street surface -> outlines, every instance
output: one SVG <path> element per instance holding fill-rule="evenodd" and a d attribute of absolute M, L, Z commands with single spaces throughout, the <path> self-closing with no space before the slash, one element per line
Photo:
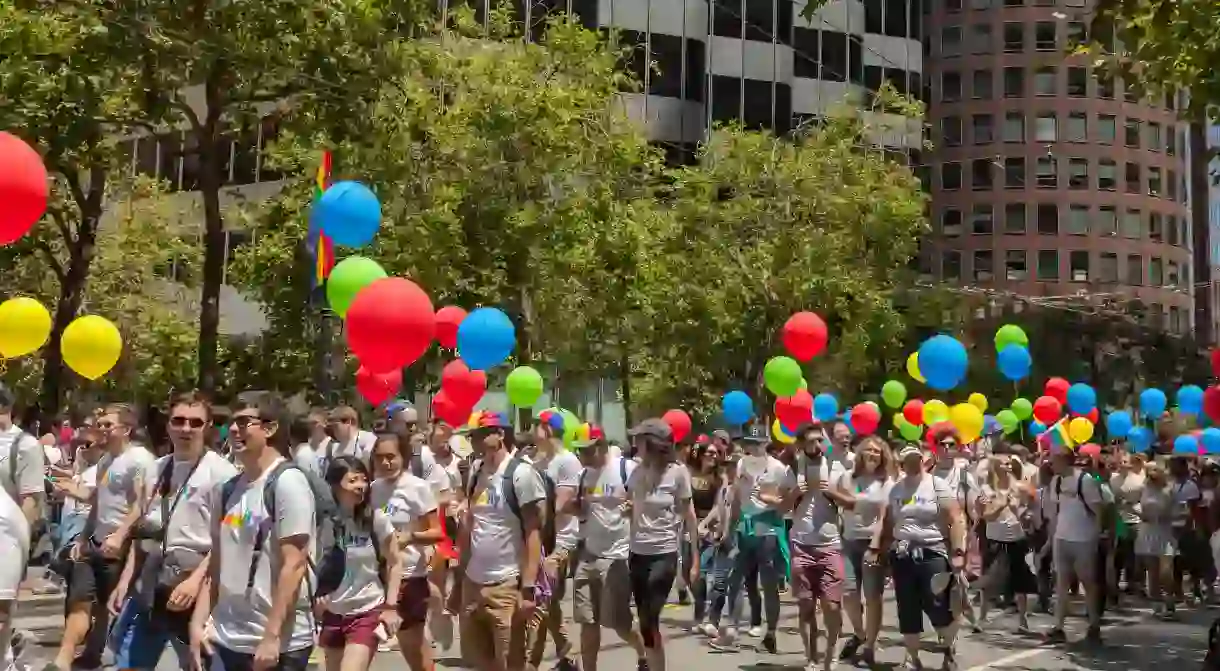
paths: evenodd
<path fill-rule="evenodd" d="M 992 614 L 993 619 L 983 634 L 965 633 L 958 643 L 959 671 L 1130 671 L 1156 668 L 1177 671 L 1199 670 L 1206 650 L 1207 628 L 1220 610 L 1183 610 L 1180 622 L 1164 622 L 1153 619 L 1145 607 L 1107 614 L 1103 647 L 1095 648 L 1083 643 L 1084 621 L 1080 618 L 1068 618 L 1069 644 L 1065 647 L 1046 647 L 1038 638 L 1017 636 L 1015 616 Z M 779 655 L 770 655 L 754 648 L 760 641 L 743 636 L 740 652 L 724 653 L 710 649 L 704 636 L 686 631 L 690 608 L 671 604 L 665 611 L 664 620 L 669 669 L 680 671 L 753 671 L 803 668 L 800 638 L 796 630 L 796 605 L 785 595 L 778 642 Z M 889 595 L 878 657 L 878 669 L 894 669 L 903 661 L 892 595 Z M 634 654 L 609 631 L 604 631 L 599 667 L 612 671 L 636 669 Z M 377 654 L 372 671 L 398 671 L 406 667 L 396 651 Z M 438 669 L 462 669 L 457 644 L 450 651 L 437 651 Z M 932 651 L 936 637 L 926 633 L 923 660 L 927 669 L 940 669 L 941 654 Z M 53 655 L 52 647 L 40 646 L 34 650 L 31 666 L 36 669 Z M 1031 616 L 1031 626 L 1040 633 L 1050 626 L 1050 615 Z M 166 652 L 158 671 L 172 671 L 178 667 L 173 652 Z M 44 626 L 39 639 L 48 643 L 56 639 Z M 577 641 L 577 627 L 569 623 L 570 635 Z M 549 657 L 542 670 L 547 671 L 554 659 Z M 24 619 L 19 610 L 17 621 L 20 630 Z M 1078 602 L 1073 612 L 1082 612 Z M 838 668 L 852 668 L 844 662 Z"/>

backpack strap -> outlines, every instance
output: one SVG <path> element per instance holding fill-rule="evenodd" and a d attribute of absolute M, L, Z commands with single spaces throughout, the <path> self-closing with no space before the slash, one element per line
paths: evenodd
<path fill-rule="evenodd" d="M 418 448 L 412 455 L 410 462 L 410 471 L 416 478 L 425 479 L 424 470 L 424 466 L 422 456 L 421 448 Z"/>
<path fill-rule="evenodd" d="M 1084 480 L 1087 476 L 1083 473 L 1079 473 L 1077 481 L 1077 496 L 1089 517 L 1095 517 L 1096 513 L 1089 504 L 1083 493 L 1083 484 Z"/>
<path fill-rule="evenodd" d="M 619 462 L 619 472 L 622 484 L 625 492 L 628 491 L 627 483 L 628 479 L 627 467 L 628 459 L 624 457 L 620 457 Z"/>
<path fill-rule="evenodd" d="M 514 484 L 514 479 L 515 471 L 524 463 L 524 459 L 520 456 L 514 455 L 507 465 L 503 474 L 503 483 L 505 501 L 513 514 L 521 521 L 521 510 Z"/>
<path fill-rule="evenodd" d="M 582 510 L 586 478 L 587 472 L 587 468 L 581 471 L 578 482 L 578 486 L 576 496 L 576 505 L 578 510 Z"/>
<path fill-rule="evenodd" d="M 247 592 L 254 587 L 259 562 L 261 558 L 263 545 L 268 541 L 268 536 L 277 523 L 277 512 L 275 491 L 280 475 L 289 470 L 298 469 L 290 460 L 283 460 L 273 467 L 267 475 L 263 488 L 263 506 L 267 514 L 267 519 L 259 527 L 255 536 L 253 555 L 247 581 Z"/>

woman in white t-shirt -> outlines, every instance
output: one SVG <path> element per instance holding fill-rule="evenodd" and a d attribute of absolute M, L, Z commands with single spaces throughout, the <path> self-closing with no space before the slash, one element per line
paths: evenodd
<path fill-rule="evenodd" d="M 397 610 L 400 576 L 398 568 L 401 560 L 393 526 L 385 512 L 374 507 L 369 500 L 370 474 L 360 458 L 344 455 L 329 460 L 325 477 L 338 508 L 334 545 L 323 554 L 317 567 L 316 592 L 319 596 L 315 608 L 320 611 L 321 629 L 318 641 L 324 652 L 327 671 L 359 671 L 368 669 L 380 640 L 399 628 L 400 620 Z"/>
<path fill-rule="evenodd" d="M 849 659 L 858 656 L 867 664 L 873 664 L 875 646 L 882 621 L 882 598 L 885 578 L 884 569 L 879 566 L 864 566 L 864 556 L 878 529 L 894 479 L 896 468 L 891 450 L 884 440 L 871 436 L 863 439 L 857 446 L 853 469 L 844 474 L 840 487 L 844 491 L 854 493 L 855 501 L 853 507 L 842 511 L 842 541 L 844 549 L 844 583 L 843 608 L 853 628 L 853 635 L 844 646 L 841 656 Z"/>
<path fill-rule="evenodd" d="M 984 521 L 984 550 L 983 555 L 984 593 L 980 603 L 980 624 L 985 623 L 990 600 L 997 594 L 1011 593 L 1015 596 L 1019 615 L 1018 631 L 1023 634 L 1031 633 L 1028 621 L 1028 595 L 1037 593 L 1037 581 L 1029 566 L 1026 558 L 1030 551 L 1026 530 L 1029 506 L 1033 499 L 1032 484 L 1022 480 L 1019 474 L 1022 464 L 1021 460 L 1005 453 L 991 457 L 989 461 L 987 483 L 980 488 L 979 515 Z M 997 584 L 995 576 L 1001 574 L 1006 577 L 1002 584 Z"/>
<path fill-rule="evenodd" d="M 1153 460 L 1145 466 L 1145 478 L 1139 505 L 1139 531 L 1135 544 L 1135 554 L 1149 575 L 1149 600 L 1162 602 L 1154 608 L 1156 616 L 1168 616 L 1174 613 L 1173 578 L 1174 560 L 1178 553 L 1178 544 L 1173 529 L 1174 496 L 1164 466 Z"/>
<path fill-rule="evenodd" d="M 1118 528 L 1114 552 L 1114 559 L 1108 571 L 1110 594 L 1119 595 L 1120 580 L 1125 577 L 1128 594 L 1142 590 L 1144 569 L 1135 552 L 1135 542 L 1139 535 L 1141 501 L 1146 480 L 1145 457 L 1142 453 L 1127 453 L 1123 451 L 1117 455 L 1117 468 L 1110 480 L 1110 488 L 1115 498 L 1116 512 L 1121 524 Z"/>

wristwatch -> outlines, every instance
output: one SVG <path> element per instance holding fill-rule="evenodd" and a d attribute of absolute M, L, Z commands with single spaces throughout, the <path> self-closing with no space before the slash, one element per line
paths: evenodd
<path fill-rule="evenodd" d="M 532 584 L 523 584 L 520 588 L 520 593 L 522 597 L 528 599 L 532 600 L 536 595 L 536 585 Z"/>

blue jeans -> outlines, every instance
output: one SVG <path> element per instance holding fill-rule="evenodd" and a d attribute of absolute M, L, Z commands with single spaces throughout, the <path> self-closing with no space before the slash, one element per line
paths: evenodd
<path fill-rule="evenodd" d="M 778 538 L 774 536 L 748 537 L 742 541 L 728 579 L 728 602 L 731 606 L 731 622 L 735 626 L 742 621 L 742 608 L 741 591 L 743 584 L 749 593 L 753 587 L 754 594 L 750 595 L 752 613 L 751 624 L 757 626 L 758 615 L 757 596 L 758 583 L 761 583 L 764 612 L 768 632 L 773 633 L 777 630 L 780 612 L 779 585 L 779 557 Z"/>
<path fill-rule="evenodd" d="M 192 611 L 174 612 L 157 607 L 145 612 L 133 605 L 133 600 L 128 598 L 113 628 L 111 645 L 116 657 L 115 666 L 122 670 L 155 670 L 167 646 L 171 644 L 179 661 L 180 668 L 189 671 L 192 667 L 189 643 L 189 625 Z M 206 659 L 204 665 L 207 669 Z"/>

